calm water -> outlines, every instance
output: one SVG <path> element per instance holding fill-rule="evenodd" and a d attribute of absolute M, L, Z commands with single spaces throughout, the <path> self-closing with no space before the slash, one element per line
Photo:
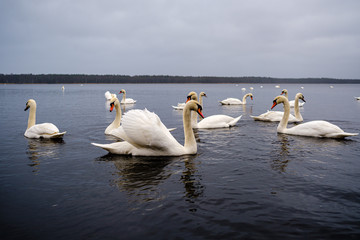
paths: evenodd
<path fill-rule="evenodd" d="M 0 239 L 240 239 L 360 239 L 360 136 L 343 140 L 321 139 L 276 134 L 277 123 L 254 122 L 249 115 L 259 115 L 271 107 L 273 98 L 281 93 L 282 88 L 287 88 L 292 99 L 297 92 L 302 92 L 307 102 L 301 112 L 305 121 L 322 119 L 332 122 L 348 132 L 360 132 L 360 101 L 355 101 L 354 96 L 360 96 L 360 85 L 335 85 L 333 89 L 326 85 L 281 85 L 279 89 L 271 85 L 226 84 L 162 85 L 116 85 L 65 85 L 65 92 L 61 91 L 61 85 L 0 85 L 0 141 Z M 132 108 L 146 109 L 156 112 L 168 128 L 177 127 L 172 133 L 183 144 L 182 113 L 170 107 L 184 101 L 188 91 L 205 91 L 208 97 L 204 99 L 204 115 L 208 116 L 221 113 L 233 116 L 244 115 L 235 128 L 228 129 L 204 130 L 195 131 L 198 142 L 198 154 L 193 156 L 153 158 L 108 155 L 104 150 L 91 146 L 90 142 L 109 143 L 115 140 L 104 135 L 104 131 L 116 115 L 106 110 L 104 94 L 107 90 L 117 94 L 121 88 L 127 89 L 127 96 L 136 99 L 137 103 Z M 37 101 L 37 122 L 52 122 L 62 131 L 67 131 L 63 141 L 30 140 L 23 136 L 27 124 L 28 112 L 24 112 L 25 104 L 30 97 Z M 230 97 L 242 98 L 244 94 L 240 88 L 253 86 L 254 101 L 249 100 L 246 106 L 221 106 L 217 101 Z M 282 110 L 282 106 L 277 106 L 274 110 Z"/>

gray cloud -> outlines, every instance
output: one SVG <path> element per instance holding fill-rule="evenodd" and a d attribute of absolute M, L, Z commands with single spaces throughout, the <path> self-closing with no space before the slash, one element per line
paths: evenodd
<path fill-rule="evenodd" d="M 360 2 L 356 0 L 299 0 L 289 1 L 273 0 L 269 1 L 253 0 L 240 1 L 236 0 L 200 0 L 196 1 L 184 0 L 167 1 L 163 0 L 106 1 L 86 0 L 81 1 L 61 0 L 54 1 L 36 0 L 2 0 L 0 4 L 0 73 L 68 73 L 150 75 L 157 74 L 207 76 L 248 76 L 360 78 L 360 27 Z"/>

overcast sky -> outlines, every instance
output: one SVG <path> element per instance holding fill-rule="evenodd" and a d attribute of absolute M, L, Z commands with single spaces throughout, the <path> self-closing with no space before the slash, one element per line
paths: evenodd
<path fill-rule="evenodd" d="M 167 75 L 206 76 L 253 76 L 276 77 L 309 77 L 360 78 L 360 0 L 354 0 L 119 0 L 0 0 L 0 73 L 22 73 L 45 74 L 51 73 L 74 74 Z"/>

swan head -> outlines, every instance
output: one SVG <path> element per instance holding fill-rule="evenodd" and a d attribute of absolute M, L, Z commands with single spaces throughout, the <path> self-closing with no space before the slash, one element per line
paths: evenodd
<path fill-rule="evenodd" d="M 207 97 L 206 93 L 204 92 L 200 92 L 199 96 Z"/>
<path fill-rule="evenodd" d="M 253 94 L 251 93 L 246 94 L 251 98 L 252 101 L 253 99 Z"/>
<path fill-rule="evenodd" d="M 126 93 L 127 92 L 123 89 L 121 89 L 119 93 L 120 94 L 124 93 L 125 95 Z"/>
<path fill-rule="evenodd" d="M 34 107 L 35 106 L 36 108 L 36 101 L 32 99 L 29 99 L 26 104 L 26 106 L 24 110 L 25 111 L 29 109 L 30 107 Z"/>
<path fill-rule="evenodd" d="M 304 98 L 304 95 L 301 93 L 297 93 L 296 96 L 296 98 L 298 98 L 302 100 L 304 102 L 306 102 Z"/>
<path fill-rule="evenodd" d="M 287 98 L 283 96 L 278 96 L 273 100 L 273 104 L 271 108 L 272 109 L 277 105 L 281 103 L 283 103 L 287 101 L 288 102 Z"/>
<path fill-rule="evenodd" d="M 281 93 L 281 95 L 284 94 L 288 93 L 287 89 L 283 89 Z"/>
<path fill-rule="evenodd" d="M 188 92 L 186 104 L 188 101 L 194 100 L 197 101 L 198 100 L 196 92 L 193 91 L 189 93 Z"/>
<path fill-rule="evenodd" d="M 116 103 L 117 101 L 118 103 L 118 100 L 116 96 L 117 95 L 113 96 L 111 100 L 110 101 L 110 112 L 112 112 Z"/>
<path fill-rule="evenodd" d="M 199 102 L 198 102 L 194 100 L 191 100 L 187 102 L 185 108 L 189 108 L 191 110 L 196 112 L 203 118 L 205 118 L 203 114 L 202 113 L 202 107 Z"/>

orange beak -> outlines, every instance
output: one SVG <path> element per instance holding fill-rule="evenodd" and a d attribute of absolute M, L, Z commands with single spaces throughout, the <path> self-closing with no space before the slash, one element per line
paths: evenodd
<path fill-rule="evenodd" d="M 274 101 L 272 106 L 271 109 L 272 109 L 277 105 L 276 101 Z"/>
<path fill-rule="evenodd" d="M 192 97 L 188 96 L 187 97 L 186 103 L 192 99 L 190 98 Z"/>
<path fill-rule="evenodd" d="M 114 108 L 114 103 L 111 103 L 110 106 L 110 112 L 112 112 Z"/>
<path fill-rule="evenodd" d="M 202 113 L 200 107 L 197 111 L 198 114 L 203 118 L 205 118 Z"/>
<path fill-rule="evenodd" d="M 253 96 L 250 96 L 251 100 L 253 100 Z"/>

